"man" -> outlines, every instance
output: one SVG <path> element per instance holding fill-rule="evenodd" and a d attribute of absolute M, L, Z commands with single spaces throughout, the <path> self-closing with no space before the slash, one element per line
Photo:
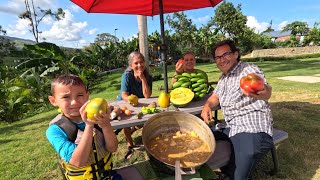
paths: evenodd
<path fill-rule="evenodd" d="M 206 102 L 202 111 L 201 116 L 207 124 L 212 118 L 212 108 L 220 104 L 225 120 L 229 132 L 225 132 L 229 137 L 233 147 L 233 155 L 228 166 L 226 174 L 232 179 L 241 180 L 249 179 L 251 177 L 251 173 L 258 161 L 273 147 L 272 132 L 272 125 L 273 123 L 271 111 L 267 101 L 271 96 L 272 87 L 265 82 L 263 90 L 253 93 L 247 93 L 240 88 L 240 79 L 248 74 L 254 73 L 264 77 L 263 72 L 255 65 L 240 61 L 240 54 L 233 41 L 229 40 L 225 40 L 216 44 L 213 49 L 213 56 L 217 66 L 222 72 L 215 90 L 213 92 Z"/>

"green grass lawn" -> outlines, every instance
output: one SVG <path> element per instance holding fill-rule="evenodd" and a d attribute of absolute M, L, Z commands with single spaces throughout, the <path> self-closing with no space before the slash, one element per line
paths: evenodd
<path fill-rule="evenodd" d="M 320 61 L 319 57 L 312 59 L 300 59 L 285 61 L 254 62 L 265 72 L 269 83 L 273 86 L 273 94 L 270 101 L 274 119 L 274 127 L 287 131 L 289 134 L 289 138 L 278 145 L 277 148 L 280 169 L 277 175 L 271 177 L 264 174 L 263 171 L 268 170 L 271 166 L 271 157 L 267 157 L 259 166 L 254 175 L 255 179 L 291 179 L 295 180 L 320 179 L 320 145 L 319 141 L 320 123 L 320 83 L 309 83 L 279 80 L 277 77 L 295 75 L 309 75 L 320 74 L 320 64 L 312 64 Z M 0 123 L 0 171 L 2 175 L 0 179 L 62 179 L 57 165 L 57 155 L 46 139 L 45 132 L 51 119 L 57 114 L 57 110 L 51 110 L 22 120 L 11 124 Z M 114 73 L 105 75 L 98 79 L 95 86 L 90 90 L 91 94 L 90 98 L 97 97 L 102 97 L 110 101 L 114 100 L 119 93 L 121 73 Z M 123 158 L 126 152 L 126 142 L 121 133 L 118 136 L 120 142 L 118 151 L 115 153 L 114 162 L 115 167 L 119 167 L 131 164 L 145 159 L 145 153 L 141 152 L 135 153 L 133 157 L 128 161 L 124 163 Z M 197 68 L 201 69 L 208 73 L 210 81 L 217 81 L 220 73 L 214 64 L 198 64 Z M 163 80 L 153 82 L 153 97 L 159 94 L 158 86 L 163 86 Z M 135 143 L 141 143 L 141 129 L 133 135 Z M 173 74 L 173 66 L 169 66 L 169 79 Z M 223 118 L 220 112 L 219 117 Z"/>

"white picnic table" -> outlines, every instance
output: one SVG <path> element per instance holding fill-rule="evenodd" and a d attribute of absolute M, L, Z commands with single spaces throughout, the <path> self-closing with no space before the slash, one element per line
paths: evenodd
<path fill-rule="evenodd" d="M 143 125 L 148 119 L 154 115 L 154 114 L 144 114 L 140 120 L 137 115 L 141 110 L 142 106 L 147 106 L 152 102 L 158 102 L 158 97 L 152 97 L 150 98 L 139 98 L 139 104 L 135 107 L 124 101 L 125 100 L 109 102 L 109 104 L 115 107 L 119 107 L 125 106 L 132 111 L 132 115 L 128 116 L 121 115 L 121 120 L 113 120 L 112 119 L 111 124 L 114 129 L 119 129 L 127 127 L 130 127 L 138 125 Z M 186 112 L 191 114 L 196 115 L 200 114 L 203 108 L 203 106 L 207 99 L 206 97 L 209 97 L 209 95 L 208 95 L 200 100 L 191 102 L 186 106 L 177 108 L 172 106 L 172 105 L 168 108 L 164 108 L 156 107 L 161 111 L 179 111 Z M 216 111 L 221 108 L 219 107 L 213 109 L 213 111 Z"/>

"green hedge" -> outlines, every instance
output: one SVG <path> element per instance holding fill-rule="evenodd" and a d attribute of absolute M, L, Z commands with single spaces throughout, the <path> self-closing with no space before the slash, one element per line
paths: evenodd
<path fill-rule="evenodd" d="M 315 58 L 320 57 L 320 53 L 316 53 L 312 54 L 308 54 L 293 56 L 286 56 L 270 57 L 271 56 L 267 57 L 261 57 L 247 58 L 243 58 L 240 60 L 248 62 L 267 61 L 276 61 L 287 60 L 300 59 Z"/>

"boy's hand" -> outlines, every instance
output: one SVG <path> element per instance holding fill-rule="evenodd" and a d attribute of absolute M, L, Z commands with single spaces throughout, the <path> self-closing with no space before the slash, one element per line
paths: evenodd
<path fill-rule="evenodd" d="M 99 125 L 100 128 L 104 128 L 110 126 L 111 126 L 110 121 L 110 115 L 111 111 L 110 107 L 108 107 L 107 112 L 108 113 L 106 113 L 102 111 L 99 112 L 99 115 L 96 114 L 94 115 L 97 120 L 98 121 L 94 121 L 94 123 Z"/>
<path fill-rule="evenodd" d="M 94 114 L 94 115 L 97 120 L 95 120 L 87 119 L 87 114 L 85 110 L 86 107 L 89 101 L 88 101 L 80 108 L 80 112 L 82 119 L 86 124 L 86 126 L 93 127 L 94 127 L 95 124 L 97 124 L 102 128 L 106 127 L 111 126 L 110 121 L 110 116 L 111 110 L 109 106 L 108 108 L 107 113 L 100 111 L 99 114 Z"/>
<path fill-rule="evenodd" d="M 87 114 L 85 110 L 86 107 L 89 102 L 88 100 L 80 109 L 80 112 L 82 120 L 85 122 L 87 127 L 93 127 L 94 125 L 95 124 L 93 120 L 87 119 Z"/>

